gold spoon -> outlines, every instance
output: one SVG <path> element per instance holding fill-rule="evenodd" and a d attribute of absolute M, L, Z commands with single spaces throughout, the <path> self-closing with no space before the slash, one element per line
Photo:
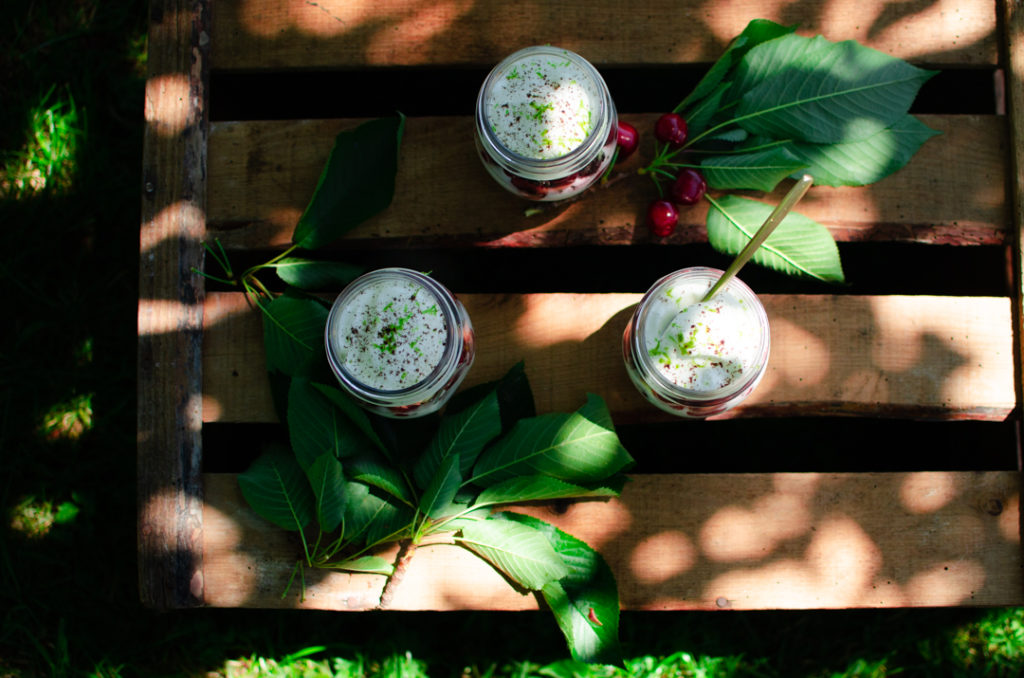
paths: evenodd
<path fill-rule="evenodd" d="M 713 298 L 723 285 L 736 275 L 739 270 L 747 263 L 757 249 L 769 236 L 805 194 L 813 182 L 813 177 L 808 174 L 804 174 L 783 198 L 747 244 L 701 301 L 706 302 Z"/>

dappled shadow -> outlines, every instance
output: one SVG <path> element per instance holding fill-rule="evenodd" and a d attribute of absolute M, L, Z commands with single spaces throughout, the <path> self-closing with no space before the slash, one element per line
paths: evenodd
<path fill-rule="evenodd" d="M 660 519 L 649 498 L 631 495 L 629 487 L 622 500 L 635 516 L 645 516 L 610 549 L 618 559 L 614 566 L 624 584 L 624 605 L 645 609 L 705 608 L 718 609 L 973 605 L 994 604 L 1020 585 L 1015 574 L 1007 581 L 999 559 L 1015 557 L 1020 546 L 1017 531 L 1017 485 L 1002 478 L 938 473 L 923 477 L 911 474 L 827 475 L 809 473 L 777 475 L 657 478 L 660 489 L 686 493 L 690 500 L 682 511 Z M 1013 514 L 1000 520 L 1004 507 Z"/>
<path fill-rule="evenodd" d="M 560 524 L 576 526 L 610 557 L 630 609 L 707 608 L 852 606 L 993 603 L 1008 584 L 990 581 L 992 558 L 1019 558 L 1019 541 L 1008 527 L 1019 511 L 1007 486 L 971 487 L 971 475 L 925 476 L 899 474 L 809 475 L 761 475 L 733 483 L 728 476 L 641 476 L 618 501 L 576 503 L 565 513 L 536 509 Z M 537 3 L 521 9 L 536 22 L 520 25 L 476 2 L 422 3 L 391 9 L 331 3 L 291 2 L 268 14 L 246 13 L 246 3 L 213 5 L 230 34 L 214 33 L 213 64 L 228 70 L 253 66 L 276 68 L 295 58 L 308 68 L 392 65 L 459 67 L 497 62 L 513 42 L 555 42 L 606 64 L 709 62 L 742 26 L 724 27 L 709 12 L 693 18 L 693 39 L 668 31 L 654 44 L 648 39 L 651 17 L 630 14 L 629 22 L 581 36 L 552 6 Z M 176 602 L 258 607 L 299 606 L 295 595 L 280 599 L 298 552 L 296 542 L 266 527 L 239 502 L 234 476 L 199 478 L 201 418 L 217 419 L 216 407 L 247 409 L 260 396 L 258 379 L 245 380 L 244 397 L 233 406 L 200 387 L 197 342 L 202 285 L 163 285 L 143 293 L 139 308 L 164 308 L 170 325 L 154 324 L 141 340 L 171 347 L 159 360 L 141 352 L 140 365 L 184 355 L 185 362 L 163 363 L 176 390 L 160 392 L 164 428 L 141 431 L 140 463 L 166 461 L 166 479 L 151 478 L 139 488 L 143 512 L 152 500 L 172 508 L 177 521 L 159 525 L 178 548 L 142 556 L 142 570 L 169 570 L 189 594 Z M 636 243 L 649 239 L 638 225 L 640 208 L 650 197 L 650 186 L 623 180 L 580 201 L 523 218 L 524 205 L 489 182 L 472 149 L 470 119 L 466 116 L 442 120 L 410 119 L 395 205 L 351 234 L 351 242 L 387 247 L 449 246 L 516 247 Z M 337 132 L 353 121 L 215 125 L 211 138 L 210 181 L 217 187 L 206 210 L 205 185 L 176 187 L 186 205 L 170 200 L 147 207 L 141 255 L 170 267 L 162 272 L 186 281 L 190 265 L 201 264 L 201 240 L 215 234 L 236 249 L 276 248 L 286 243 Z M 857 300 L 842 309 L 863 332 L 858 363 L 839 353 L 851 345 L 808 321 L 807 310 L 775 308 L 776 317 L 810 338 L 828 359 L 813 381 L 770 374 L 740 416 L 787 407 L 876 415 L 871 402 L 849 407 L 860 385 L 918 414 L 921 402 L 942 404 L 951 376 L 969 361 L 942 337 L 921 331 L 916 356 L 874 355 L 881 336 L 874 308 Z M 566 409 L 579 404 L 586 382 L 606 384 L 612 411 L 651 416 L 623 372 L 617 346 L 631 308 L 628 300 L 591 330 L 568 323 L 550 309 L 533 318 L 529 300 L 512 295 L 505 317 L 518 320 L 481 331 L 479 350 L 491 357 L 472 377 L 480 382 L 521 359 L 534 368 L 531 381 L 543 408 Z M 844 189 L 818 191 L 806 204 L 848 239 L 888 239 L 905 227 L 914 241 L 940 221 L 954 231 L 959 217 L 933 215 L 907 225 L 898 196 L 909 186 L 927 215 L 936 168 L 971 180 L 956 202 L 971 205 L 980 222 L 1006 223 L 999 177 L 969 171 L 938 153 L 922 183 L 860 190 L 862 202 L 830 216 L 830 200 Z M 429 607 L 532 607 L 534 600 L 502 593 L 503 580 L 473 557 L 436 560 L 425 550 L 409 590 L 426 592 Z M 372 606 L 382 579 L 307 571 L 305 608 L 362 609 Z M 936 3 L 885 6 L 873 17 L 857 17 L 858 27 L 871 41 L 891 35 L 912 16 L 934 10 Z M 956 48 L 931 51 L 893 38 L 909 59 L 947 63 L 977 58 L 994 44 L 994 29 Z M 824 4 L 796 3 L 773 18 L 837 40 Z M 180 140 L 187 153 L 206 130 L 201 121 L 169 115 L 149 119 L 151 136 Z M 911 498 L 946 492 L 946 503 L 928 508 L 893 500 L 921 478 L 936 484 L 910 493 Z M 225 359 L 249 362 L 257 343 L 250 327 L 230 341 L 245 341 L 248 348 Z M 165 195 L 161 169 L 146 165 L 144 179 L 158 198 Z M 702 213 L 670 243 L 701 241 Z M 164 73 L 163 86 L 195 96 L 194 82 Z M 908 534 L 920 539 L 918 558 L 905 561 Z M 207 331 L 231 325 L 231 313 L 207 321 Z M 572 374 L 562 367 L 583 356 L 587 372 Z M 848 213 L 859 206 L 867 216 L 851 227 Z M 197 228 L 162 228 L 165 216 Z M 959 541 L 935 544 L 952 531 Z M 435 195 L 427 205 L 419 198 L 426 189 Z M 879 516 L 878 505 L 900 511 Z M 437 576 L 455 578 L 438 589 Z M 219 581 L 217 591 L 203 591 L 210 581 Z M 1005 243 L 1003 233 L 986 242 Z M 979 546 L 1000 547 L 986 555 Z"/>
<path fill-rule="evenodd" d="M 621 499 L 534 507 L 529 511 L 594 544 L 608 558 L 620 582 L 624 605 L 631 609 L 721 609 L 949 605 L 989 605 L 1016 599 L 1019 556 L 1017 474 L 998 472 L 870 473 L 686 474 L 689 458 L 710 452 L 690 449 L 682 440 L 663 453 L 676 456 L 675 474 L 646 475 L 643 455 Z M 661 418 L 629 384 L 619 358 L 621 332 L 633 309 L 635 295 L 610 295 L 600 316 L 587 296 L 473 296 L 466 301 L 476 318 L 481 364 L 475 367 L 468 385 L 501 376 L 490 372 L 524 358 L 536 398 L 544 411 L 578 407 L 589 385 L 598 383 L 613 412 Z M 743 416 L 784 396 L 829 407 L 832 400 L 814 390 L 847 384 L 871 390 L 888 381 L 895 392 L 885 396 L 915 412 L 926 402 L 942 402 L 945 383 L 969 361 L 910 314 L 917 342 L 899 342 L 900 351 L 885 349 L 902 332 L 863 299 L 846 300 L 843 327 L 863 328 L 855 343 L 838 331 L 826 333 L 815 319 L 833 312 L 816 306 L 831 298 L 810 297 L 806 306 L 768 305 L 773 322 L 794 325 L 785 333 L 816 344 L 803 381 L 784 372 L 764 381 Z M 365 609 L 375 606 L 383 578 L 306 571 L 307 600 L 300 602 L 296 592 L 279 599 L 301 550 L 298 542 L 250 513 L 238 494 L 235 475 L 208 476 L 204 536 L 209 605 Z M 419 550 L 395 609 L 531 609 L 537 602 L 513 589 L 481 560 L 459 549 L 436 547 Z M 252 344 L 256 324 L 229 343 Z M 790 358 L 799 346 L 782 347 L 783 364 L 801 366 Z M 896 458 L 903 441 L 879 440 Z M 225 307 L 209 321 L 231 323 Z M 840 412 L 852 396 L 839 394 L 834 402 Z M 870 404 L 846 414 L 870 414 Z M 729 455 L 727 447 L 710 453 Z"/>

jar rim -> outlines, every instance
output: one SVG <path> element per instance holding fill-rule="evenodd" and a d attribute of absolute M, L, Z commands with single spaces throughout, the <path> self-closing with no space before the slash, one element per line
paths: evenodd
<path fill-rule="evenodd" d="M 502 162 L 514 166 L 521 171 L 544 173 L 554 171 L 574 172 L 584 168 L 590 160 L 589 155 L 594 149 L 603 147 L 607 135 L 604 131 L 612 114 L 611 97 L 606 84 L 599 71 L 585 58 L 570 50 L 550 45 L 534 45 L 513 52 L 492 68 L 479 90 L 476 105 L 476 124 L 480 137 L 485 140 L 491 152 L 499 156 Z M 489 125 L 485 104 L 488 94 L 504 71 L 512 64 L 534 54 L 548 54 L 568 57 L 586 73 L 598 90 L 599 95 L 593 131 L 577 146 L 565 154 L 552 158 L 535 158 L 515 152 L 500 142 Z"/>
<path fill-rule="evenodd" d="M 651 360 L 644 342 L 644 331 L 651 300 L 665 288 L 682 277 L 704 278 L 708 283 L 708 290 L 724 272 L 713 267 L 695 266 L 674 271 L 657 280 L 642 297 L 631 320 L 634 329 L 631 340 L 635 354 L 640 357 L 638 366 L 643 368 L 646 379 L 654 381 L 660 389 L 673 393 L 688 401 L 706 406 L 729 400 L 733 395 L 742 391 L 759 379 L 766 367 L 770 351 L 770 326 L 763 303 L 748 285 L 735 276 L 727 282 L 722 291 L 730 291 L 749 303 L 757 316 L 760 333 L 756 363 L 745 365 L 740 377 L 719 388 L 710 390 L 700 390 L 683 387 L 671 382 L 657 369 L 652 369 Z"/>
<path fill-rule="evenodd" d="M 328 361 L 336 377 L 358 397 L 381 404 L 398 405 L 416 402 L 423 399 L 445 383 L 452 369 L 457 366 L 462 344 L 457 303 L 452 294 L 446 287 L 429 276 L 412 269 L 397 267 L 385 267 L 364 273 L 346 286 L 335 300 L 329 312 L 325 329 L 325 344 Z M 361 381 L 348 370 L 335 354 L 332 336 L 342 309 L 353 295 L 380 280 L 396 277 L 411 280 L 425 289 L 435 297 L 445 321 L 446 343 L 440 359 L 428 375 L 413 385 L 399 389 L 383 389 L 374 387 Z"/>

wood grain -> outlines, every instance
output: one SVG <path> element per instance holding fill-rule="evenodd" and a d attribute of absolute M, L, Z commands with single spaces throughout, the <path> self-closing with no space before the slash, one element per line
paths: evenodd
<path fill-rule="evenodd" d="M 1024 309 L 1024 7 L 1017 1 L 1003 3 L 1004 14 L 1005 48 L 1007 63 L 1005 74 L 1009 145 L 1008 171 L 1010 197 L 1009 202 L 1013 250 L 1012 260 L 1014 300 L 1018 357 L 1018 378 L 1016 383 L 1019 400 L 1024 401 L 1024 377 L 1020 368 L 1024 363 Z"/>
<path fill-rule="evenodd" d="M 159 609 L 192 606 L 203 602 L 202 554 L 201 415 L 200 410 L 203 280 L 191 270 L 202 268 L 205 227 L 207 126 L 206 107 L 208 74 L 206 60 L 210 15 L 206 1 L 156 0 L 151 6 L 149 72 L 146 87 L 143 174 L 144 189 L 140 238 L 140 273 L 138 319 L 138 445 L 137 450 L 138 558 L 140 598 L 144 604 Z"/>
<path fill-rule="evenodd" d="M 1019 534 L 1019 472 L 828 473 L 633 475 L 619 499 L 573 503 L 562 513 L 544 505 L 515 508 L 551 522 L 599 550 L 615 573 L 622 607 L 629 610 L 867 608 L 1014 605 L 1024 603 L 1024 573 Z M 383 585 L 383 577 L 306 570 L 304 602 L 295 586 L 285 598 L 280 597 L 302 549 L 297 542 L 250 511 L 238 492 L 236 475 L 207 474 L 204 541 L 209 605 L 227 607 L 265 607 L 344 610 L 374 609 Z M 491 567 L 468 552 L 453 546 L 419 547 L 390 610 L 537 609 L 536 598 L 514 591 Z"/>
<path fill-rule="evenodd" d="M 726 415 L 743 417 L 841 415 L 958 419 L 1004 420 L 1015 409 L 1013 328 L 1008 298 L 900 296 L 763 295 L 773 332 L 768 372 L 749 399 Z M 664 417 L 643 399 L 626 377 L 621 358 L 621 334 L 641 293 L 631 294 L 600 294 L 460 295 L 477 330 L 477 357 L 465 386 L 497 379 L 516 362 L 524 360 L 539 411 L 570 411 L 577 408 L 591 391 L 604 397 L 618 422 L 660 420 Z M 205 422 L 275 422 L 263 364 L 260 318 L 237 293 L 215 293 L 207 298 L 203 390 Z"/>
<path fill-rule="evenodd" d="M 389 209 L 350 232 L 342 243 L 390 247 L 441 246 L 514 247 L 644 243 L 652 240 L 643 222 L 643 211 L 656 193 L 648 178 L 635 175 L 650 150 L 646 147 L 620 167 L 619 178 L 607 187 L 597 188 L 571 204 L 545 208 L 541 214 L 524 216 L 530 205 L 501 189 L 484 171 L 473 147 L 472 118 L 409 118 L 403 141 L 395 199 Z M 929 140 L 902 170 L 866 188 L 813 187 L 798 211 L 825 224 L 839 241 L 887 241 L 941 244 L 1008 244 L 1010 239 L 1004 177 L 1007 171 L 1005 120 L 998 116 L 922 116 L 923 121 L 943 134 Z M 209 229 L 228 248 L 242 249 L 287 246 L 298 219 L 309 200 L 337 133 L 359 121 L 215 122 L 210 137 Z M 706 201 L 681 213 L 681 225 L 672 237 L 658 241 L 675 244 L 706 241 Z M 654 116 L 623 116 L 642 129 L 653 129 Z M 776 204 L 790 184 L 786 183 L 765 199 Z"/>
<path fill-rule="evenodd" d="M 624 3 L 613 0 L 566 0 L 556 3 L 534 0 L 511 3 L 480 0 L 447 0 L 441 3 L 411 0 L 320 0 L 313 2 L 266 0 L 224 0 L 215 3 L 213 64 L 219 69 L 331 68 L 493 64 L 516 49 L 533 44 L 553 44 L 579 52 L 599 66 L 712 62 L 752 18 L 766 18 L 788 25 L 796 24 L 804 35 L 823 34 L 831 40 L 854 39 L 895 56 L 924 63 L 956 65 L 995 64 L 997 56 L 995 5 L 989 0 L 941 0 L 931 3 L 894 3 L 877 0 L 841 0 L 794 3 L 750 0 L 703 0 L 682 6 L 670 0 Z"/>
<path fill-rule="evenodd" d="M 154 0 L 151 9 L 140 257 L 138 423 L 139 587 L 143 603 L 159 609 L 199 606 L 366 610 L 378 605 L 381 578 L 307 571 L 306 601 L 279 597 L 299 553 L 295 540 L 253 515 L 239 495 L 235 474 L 200 474 L 205 423 L 259 424 L 275 421 L 263 366 L 260 318 L 237 293 L 204 294 L 202 241 L 216 236 L 234 253 L 285 247 L 337 134 L 361 121 L 340 108 L 334 119 L 208 123 L 209 69 L 258 75 L 264 71 L 380 69 L 485 69 L 516 48 L 537 43 L 559 44 L 587 56 L 600 68 L 706 68 L 752 17 L 766 17 L 833 40 L 850 39 L 928 67 L 1006 69 L 1006 115 L 923 115 L 921 120 L 939 131 L 902 171 L 864 189 L 814 187 L 799 210 L 825 224 L 840 242 L 1013 246 L 1013 297 L 764 295 L 774 334 L 769 372 L 755 394 L 729 417 L 851 416 L 1002 421 L 1019 415 L 1022 305 L 1021 251 L 1024 31 L 1020 3 L 978 0 L 895 3 L 873 0 L 788 3 L 745 0 L 694 3 L 593 1 L 499 3 L 488 0 L 222 0 Z M 619 500 L 578 502 L 561 512 L 550 506 L 517 507 L 553 522 L 600 549 L 616 572 L 624 608 L 643 611 L 1024 605 L 1024 559 L 1020 546 L 1020 472 L 644 474 L 641 465 Z M 526 216 L 523 203 L 502 191 L 483 173 L 473 147 L 471 110 L 463 116 L 409 118 L 393 206 L 348 235 L 341 248 L 447 248 L 468 267 L 475 249 L 649 243 L 641 212 L 652 196 L 650 184 L 631 175 L 651 153 L 649 146 L 618 169 L 614 182 L 581 200 Z M 495 378 L 523 359 L 541 411 L 573 409 L 589 390 L 605 396 L 618 422 L 646 422 L 666 417 L 646 404 L 625 377 L 618 348 L 622 330 L 643 289 L 624 294 L 462 294 L 476 327 L 480 350 L 466 386 Z M 535 609 L 538 601 L 513 590 L 487 565 L 464 550 L 440 547 L 420 548 L 392 609 Z M 668 245 L 705 241 L 704 212 L 690 209 Z M 623 116 L 642 130 L 651 128 L 654 113 Z"/>

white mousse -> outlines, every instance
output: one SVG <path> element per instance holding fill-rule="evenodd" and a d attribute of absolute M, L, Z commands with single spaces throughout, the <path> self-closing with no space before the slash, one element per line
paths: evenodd
<path fill-rule="evenodd" d="M 347 302 L 333 325 L 330 339 L 339 362 L 352 377 L 366 386 L 385 391 L 393 391 L 412 387 L 425 379 L 440 362 L 447 343 L 447 331 L 442 311 L 434 294 L 414 281 L 393 278 L 377 280 L 357 291 Z"/>
<path fill-rule="evenodd" d="M 509 64 L 499 76 L 485 103 L 487 122 L 501 143 L 511 151 L 528 158 L 547 159 L 564 156 L 580 145 L 593 132 L 593 119 L 602 97 L 591 77 L 571 58 L 536 53 Z"/>
<path fill-rule="evenodd" d="M 643 330 L 644 345 L 659 371 L 668 381 L 681 388 L 702 392 L 714 391 L 728 385 L 747 371 L 757 367 L 761 337 L 761 329 L 757 312 L 747 303 L 730 293 L 727 285 L 708 302 L 700 301 L 709 288 L 707 283 L 702 281 L 684 282 L 664 289 L 651 301 Z"/>

